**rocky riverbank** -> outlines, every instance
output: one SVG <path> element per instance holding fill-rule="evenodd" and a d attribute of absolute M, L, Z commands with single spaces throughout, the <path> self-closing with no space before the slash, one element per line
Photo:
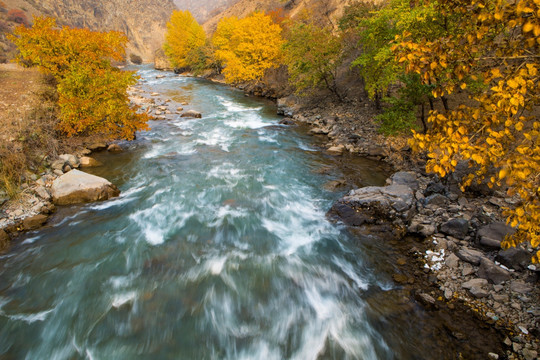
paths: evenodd
<path fill-rule="evenodd" d="M 69 154 L 63 154 L 53 161 L 48 163 L 45 171 L 39 176 L 35 174 L 29 175 L 29 179 L 22 187 L 22 192 L 12 200 L 5 199 L 0 209 L 0 251 L 8 248 L 12 239 L 22 232 L 37 229 L 46 224 L 50 215 L 56 210 L 56 206 L 103 200 L 118 196 L 119 192 L 115 186 L 106 180 L 78 170 L 91 167 L 101 166 L 101 163 L 88 155 L 93 151 L 107 150 L 112 153 L 121 151 L 120 145 L 100 142 L 91 144 L 77 155 Z"/>
<path fill-rule="evenodd" d="M 377 111 L 368 103 L 353 103 L 337 105 L 325 100 L 310 108 L 293 96 L 278 100 L 278 111 L 285 116 L 284 124 L 304 123 L 310 126 L 312 135 L 326 138 L 326 151 L 336 157 L 348 152 L 388 162 L 395 170 L 401 170 L 387 180 L 387 186 L 355 189 L 338 201 L 329 212 L 329 216 L 365 233 L 382 232 L 399 241 L 410 235 L 422 239 L 422 247 L 412 243 L 408 253 L 409 260 L 401 260 L 403 265 L 421 266 L 421 269 L 409 269 L 409 273 L 424 277 L 425 281 L 394 273 L 394 281 L 415 288 L 416 300 L 428 309 L 435 306 L 450 305 L 460 302 L 470 309 L 480 319 L 503 334 L 503 351 L 488 352 L 485 356 L 494 359 L 537 359 L 540 352 L 540 291 L 538 287 L 540 267 L 530 263 L 533 249 L 526 246 L 504 250 L 500 246 L 506 235 L 514 233 L 514 229 L 506 225 L 502 216 L 502 208 L 516 204 L 519 199 L 507 197 L 503 191 L 493 191 L 485 187 L 477 187 L 467 194 L 459 190 L 459 175 L 455 174 L 443 180 L 425 173 L 423 160 L 412 156 L 404 138 L 387 138 L 377 133 L 377 124 L 372 120 Z"/>

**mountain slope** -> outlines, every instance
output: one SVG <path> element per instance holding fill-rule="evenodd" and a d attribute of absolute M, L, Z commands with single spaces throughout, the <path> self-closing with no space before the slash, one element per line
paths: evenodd
<path fill-rule="evenodd" d="M 166 29 L 166 24 L 172 12 L 176 7 L 173 0 L 108 0 L 104 1 L 96 0 L 4 0 L 8 8 L 17 8 L 25 10 L 29 15 L 45 15 L 57 18 L 59 24 L 80 27 L 87 27 L 93 30 L 105 31 L 114 30 L 121 31 L 127 34 L 130 41 L 127 52 L 139 55 L 146 61 L 151 61 L 155 50 L 161 47 Z"/>
<path fill-rule="evenodd" d="M 279 0 L 240 0 L 224 11 L 216 15 L 205 22 L 204 27 L 209 34 L 214 32 L 220 19 L 233 16 L 240 17 L 244 17 L 255 11 L 261 11 L 265 12 L 281 8 L 283 8 L 285 15 L 294 19 L 305 11 L 309 12 L 319 23 L 336 25 L 339 18 L 341 17 L 346 6 L 357 1 L 355 0 L 290 0 L 286 2 Z"/>

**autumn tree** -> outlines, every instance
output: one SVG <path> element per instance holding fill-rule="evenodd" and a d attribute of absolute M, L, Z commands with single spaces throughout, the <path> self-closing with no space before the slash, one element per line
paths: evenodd
<path fill-rule="evenodd" d="M 266 70 L 273 67 L 279 66 L 281 57 L 281 48 L 283 43 L 281 27 L 273 22 L 271 17 L 260 12 L 256 12 L 242 20 L 235 17 L 225 18 L 218 23 L 217 29 L 211 41 L 216 49 L 215 54 L 217 59 L 224 64 L 223 73 L 227 82 L 235 83 L 262 79 Z"/>
<path fill-rule="evenodd" d="M 131 107 L 126 88 L 137 83 L 133 72 L 121 71 L 111 65 L 111 60 L 123 60 L 125 54 L 124 49 L 127 39 L 125 35 L 117 32 L 96 32 L 85 29 L 78 29 L 66 27 L 57 28 L 55 19 L 40 17 L 34 19 L 34 24 L 30 29 L 20 25 L 14 31 L 14 35 L 10 37 L 20 51 L 16 61 L 25 66 L 37 66 L 41 71 L 51 74 L 56 79 L 59 98 L 60 115 L 59 130 L 69 136 L 79 134 L 102 133 L 117 138 L 132 139 L 136 131 L 146 128 L 147 115 L 136 113 L 136 108 Z"/>
<path fill-rule="evenodd" d="M 289 27 L 289 37 L 284 47 L 285 63 L 288 67 L 290 83 L 294 86 L 299 93 L 309 90 L 322 87 L 327 89 L 341 101 L 343 97 L 339 90 L 336 82 L 338 69 L 342 63 L 343 55 L 343 43 L 341 37 L 333 33 L 332 27 L 322 27 L 309 20 L 307 21 L 299 21 Z"/>
<path fill-rule="evenodd" d="M 540 98 L 539 73 L 540 35 L 540 0 L 507 1 L 503 0 L 478 0 L 469 2 L 451 0 L 446 2 L 427 1 L 455 30 L 430 38 L 413 38 L 410 32 L 405 31 L 396 38 L 397 43 L 393 50 L 397 60 L 411 73 L 419 73 L 424 84 L 434 84 L 433 96 L 440 97 L 459 91 L 467 92 L 471 103 L 451 110 L 440 112 L 432 111 L 428 120 L 432 127 L 427 134 L 414 134 L 411 144 L 416 151 L 427 151 L 429 158 L 426 169 L 443 177 L 454 170 L 460 161 L 467 161 L 472 171 L 463 180 L 463 189 L 475 182 L 479 183 L 486 181 L 489 186 L 506 186 L 509 196 L 519 195 L 520 201 L 514 208 L 505 208 L 508 223 L 517 228 L 517 233 L 502 244 L 506 247 L 528 242 L 537 250 L 540 245 L 540 124 L 538 118 L 538 109 Z M 482 85 L 482 91 L 470 91 L 471 87 Z M 538 251 L 532 261 L 539 262 Z"/>
<path fill-rule="evenodd" d="M 166 41 L 163 48 L 171 63 L 176 68 L 182 68 L 189 67 L 199 64 L 196 62 L 199 57 L 200 50 L 206 43 L 206 35 L 203 28 L 199 25 L 190 12 L 186 11 L 174 11 L 167 25 Z"/>

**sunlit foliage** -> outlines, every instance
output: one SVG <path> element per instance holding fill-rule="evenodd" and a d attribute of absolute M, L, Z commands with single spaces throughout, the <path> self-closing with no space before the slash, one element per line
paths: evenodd
<path fill-rule="evenodd" d="M 201 50 L 199 49 L 204 46 L 206 42 L 206 35 L 203 28 L 199 25 L 190 12 L 186 11 L 174 11 L 167 25 L 166 41 L 164 45 L 164 50 L 174 68 L 183 68 L 193 66 L 197 64 L 198 54 Z"/>
<path fill-rule="evenodd" d="M 34 19 L 34 25 L 30 28 L 20 26 L 15 29 L 11 39 L 17 46 L 20 52 L 16 60 L 26 66 L 36 66 L 44 72 L 52 74 L 56 80 L 59 97 L 60 115 L 59 130 L 69 136 L 78 134 L 101 133 L 117 138 L 132 139 L 137 130 L 146 128 L 147 116 L 136 113 L 136 109 L 131 107 L 127 94 L 127 87 L 137 82 L 132 72 L 121 71 L 111 65 L 111 60 L 121 61 L 124 57 L 124 47 L 127 41 L 126 35 L 116 32 L 96 32 L 85 29 L 78 29 L 66 27 L 59 29 L 54 19 L 39 17 Z"/>
<path fill-rule="evenodd" d="M 507 221 L 518 229 L 516 235 L 506 241 L 504 246 L 515 246 L 522 242 L 528 242 L 535 248 L 540 247 L 540 122 L 537 117 L 540 97 L 539 75 L 540 33 L 540 0 L 521 0 L 517 1 L 495 0 L 466 1 L 453 0 L 442 2 L 428 1 L 426 6 L 432 6 L 447 22 L 449 30 L 433 38 L 414 38 L 410 31 L 405 31 L 396 38 L 396 44 L 393 50 L 399 63 L 403 64 L 409 73 L 419 73 L 424 84 L 434 84 L 433 95 L 439 97 L 468 89 L 482 83 L 482 91 L 469 91 L 470 103 L 446 112 L 432 112 L 428 120 L 432 124 L 428 134 L 415 134 L 411 143 L 414 149 L 427 151 L 429 159 L 426 169 L 443 177 L 454 170 L 460 160 L 467 160 L 473 172 L 464 179 L 464 187 L 476 182 L 487 181 L 489 186 L 508 186 L 508 196 L 519 195 L 521 202 L 512 209 L 506 209 Z M 538 263 L 540 252 L 532 259 Z"/>
<path fill-rule="evenodd" d="M 300 21 L 290 25 L 288 42 L 284 45 L 285 63 L 288 67 L 290 83 L 296 88 L 297 92 L 301 92 L 320 87 L 324 87 L 331 91 L 339 100 L 342 100 L 342 96 L 339 91 L 336 81 L 338 69 L 342 63 L 343 55 L 343 43 L 341 37 L 333 32 L 330 27 L 322 27 L 310 21 Z"/>
<path fill-rule="evenodd" d="M 279 66 L 281 57 L 281 49 L 283 42 L 281 34 L 282 30 L 280 26 L 274 23 L 271 17 L 262 13 L 256 12 L 246 18 L 240 19 L 235 17 L 225 18 L 220 21 L 212 40 L 216 49 L 215 54 L 216 58 L 224 64 L 223 73 L 227 82 L 232 83 L 262 79 L 266 70 L 273 67 Z"/>

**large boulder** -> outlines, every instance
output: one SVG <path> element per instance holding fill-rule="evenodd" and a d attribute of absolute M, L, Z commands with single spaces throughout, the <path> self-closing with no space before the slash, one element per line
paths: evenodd
<path fill-rule="evenodd" d="M 509 226 L 502 222 L 495 222 L 484 226 L 478 231 L 477 236 L 479 243 L 484 246 L 490 248 L 501 249 L 501 242 L 505 239 L 506 235 L 511 235 L 515 233 L 515 229 Z"/>
<path fill-rule="evenodd" d="M 390 178 L 392 186 L 393 185 L 404 185 L 408 186 L 415 191 L 418 190 L 419 184 L 418 182 L 416 173 L 408 171 L 403 171 L 393 174 Z"/>
<path fill-rule="evenodd" d="M 505 266 L 516 270 L 521 271 L 525 270 L 531 262 L 531 254 L 527 250 L 520 248 L 510 248 L 505 250 L 500 251 L 496 257 L 495 260 L 499 262 Z"/>
<path fill-rule="evenodd" d="M 481 259 L 480 266 L 478 270 L 477 275 L 481 278 L 486 279 L 492 283 L 496 285 L 500 284 L 511 279 L 510 273 L 506 270 L 498 266 L 492 261 L 488 259 L 484 258 L 485 259 Z"/>
<path fill-rule="evenodd" d="M 190 110 L 185 112 L 181 115 L 181 117 L 186 118 L 202 118 L 202 114 L 201 113 L 194 110 Z"/>
<path fill-rule="evenodd" d="M 353 226 L 357 226 L 379 222 L 392 222 L 396 220 L 410 219 L 412 213 L 414 201 L 414 193 L 412 189 L 405 185 L 391 185 L 384 187 L 368 187 L 352 190 L 349 194 L 338 201 L 332 208 L 329 213 L 335 215 L 346 223 Z"/>
<path fill-rule="evenodd" d="M 106 200 L 118 196 L 120 192 L 117 187 L 104 178 L 85 173 L 78 170 L 73 170 L 56 179 L 53 183 L 51 190 L 54 203 L 58 205 L 64 205 Z"/>
<path fill-rule="evenodd" d="M 440 230 L 444 234 L 452 236 L 459 239 L 464 239 L 467 235 L 469 228 L 469 222 L 465 219 L 459 218 L 455 218 L 448 221 L 442 224 Z"/>

